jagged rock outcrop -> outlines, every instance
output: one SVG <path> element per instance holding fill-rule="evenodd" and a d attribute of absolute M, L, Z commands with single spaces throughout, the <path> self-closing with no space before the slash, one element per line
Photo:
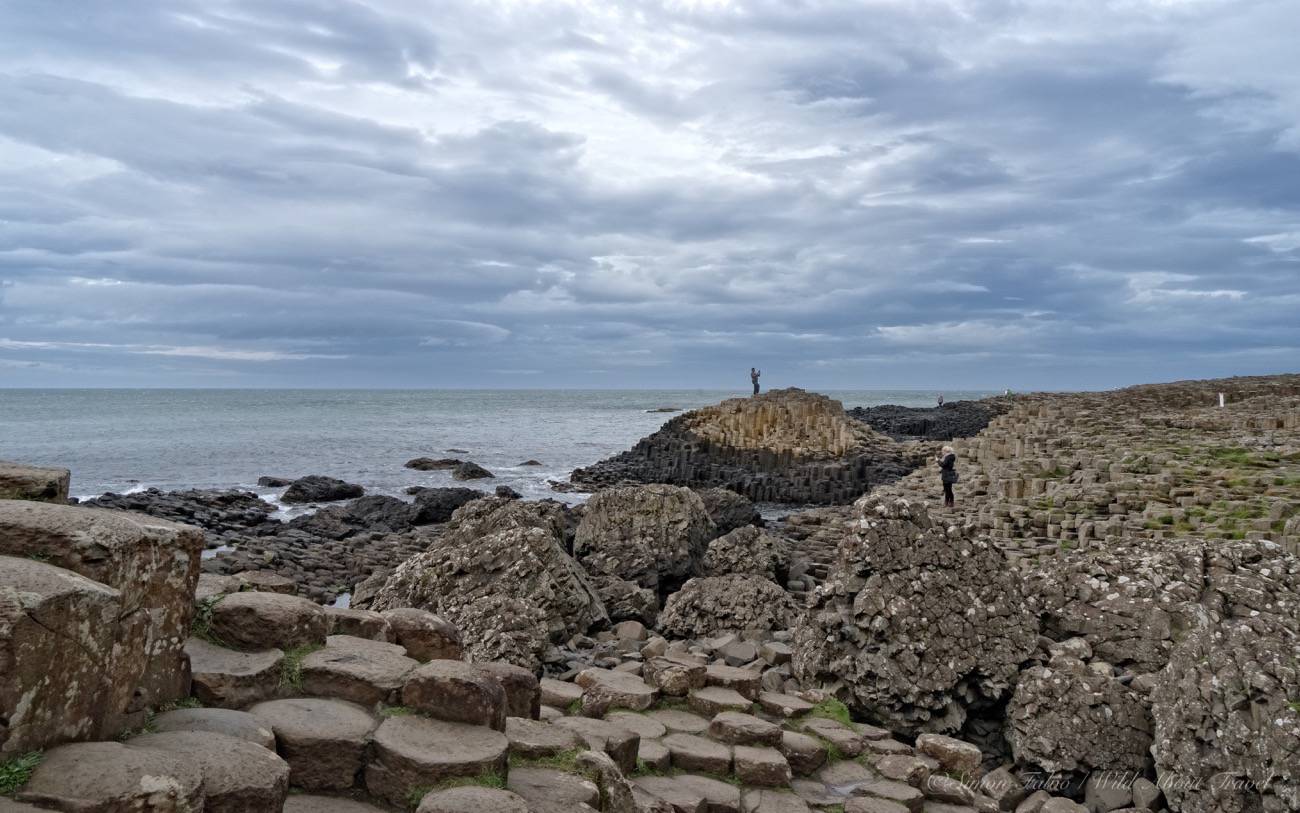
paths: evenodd
<path fill-rule="evenodd" d="M 500 659 L 535 669 L 548 642 L 585 632 L 594 625 L 608 623 L 607 611 L 581 568 L 563 549 L 564 509 L 556 504 L 486 498 L 458 509 L 445 534 L 433 540 L 428 550 L 400 564 L 368 606 L 379 611 L 407 606 L 426 609 L 461 628 L 469 656 L 483 660 Z"/>
<path fill-rule="evenodd" d="M 1020 666 L 1036 648 L 1037 624 L 1025 607 L 1018 582 L 1003 554 L 989 543 L 934 525 L 924 506 L 901 499 L 885 501 L 869 496 L 857 505 L 862 518 L 857 533 L 841 542 L 836 568 L 795 627 L 794 672 L 808 684 L 840 682 L 842 699 L 862 712 L 903 732 L 958 731 L 971 711 L 995 704 L 1007 695 Z"/>
<path fill-rule="evenodd" d="M 658 620 L 659 628 L 668 635 L 685 638 L 705 637 L 725 632 L 741 632 L 747 630 L 775 630 L 788 628 L 796 613 L 795 604 L 787 593 L 768 579 L 750 575 L 727 575 L 691 579 L 667 600 Z"/>
<path fill-rule="evenodd" d="M 572 473 L 571 482 L 592 490 L 631 483 L 663 483 L 696 487 L 724 487 L 758 502 L 837 504 L 851 502 L 875 485 L 897 479 L 914 468 L 907 453 L 897 444 L 858 421 L 847 418 L 839 401 L 791 387 L 748 398 L 739 398 L 677 416 L 628 451 Z"/>
<path fill-rule="evenodd" d="M 730 574 L 748 574 L 761 576 L 779 583 L 783 581 L 782 577 L 788 566 L 788 554 L 784 540 L 751 525 L 739 528 L 711 541 L 706 550 L 700 569 L 701 574 L 707 576 L 724 576 Z"/>
<path fill-rule="evenodd" d="M 1050 772 L 1113 770 L 1142 774 L 1146 766 L 1152 741 L 1152 724 L 1144 698 L 1111 676 L 1089 671 L 1081 662 L 1034 667 L 1021 673 L 1007 711 L 1006 737 L 1017 761 Z"/>
<path fill-rule="evenodd" d="M 60 503 L 67 503 L 71 475 L 69 469 L 38 467 L 0 460 L 0 499 L 33 500 Z"/>
<path fill-rule="evenodd" d="M 889 405 L 855 408 L 846 412 L 850 417 L 866 424 L 877 432 L 899 441 L 918 439 L 939 441 L 973 437 L 986 428 L 991 420 L 1010 406 L 1011 398 L 991 398 L 986 400 L 949 402 L 940 406 L 924 408 Z"/>
<path fill-rule="evenodd" d="M 660 607 L 658 596 L 654 591 L 618 577 L 599 574 L 590 574 L 589 579 L 606 608 L 611 621 L 616 622 L 628 620 L 638 621 L 649 626 L 653 626 Z"/>
<path fill-rule="evenodd" d="M 760 526 L 764 524 L 762 517 L 752 502 L 747 498 L 727 488 L 703 488 L 697 490 L 707 512 L 714 523 L 719 534 L 725 534 L 742 527 L 752 525 Z"/>
<path fill-rule="evenodd" d="M 1300 560 L 1268 542 L 1246 542 L 1205 548 L 1206 580 L 1200 623 L 1176 645 L 1152 692 L 1156 767 L 1171 806 L 1186 813 L 1300 810 Z"/>
<path fill-rule="evenodd" d="M 594 495 L 588 502 L 574 538 L 574 556 L 592 573 L 620 578 L 657 592 L 662 596 L 694 575 L 708 543 L 717 533 L 699 495 L 690 489 L 664 485 L 651 485 L 611 489 Z"/>

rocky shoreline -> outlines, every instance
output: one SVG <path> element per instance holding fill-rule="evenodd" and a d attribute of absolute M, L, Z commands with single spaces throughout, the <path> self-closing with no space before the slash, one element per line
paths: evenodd
<path fill-rule="evenodd" d="M 111 494 L 85 505 L 66 505 L 68 472 L 0 464 L 0 667 L 0 778 L 0 809 L 474 813 L 479 812 L 904 813 L 1300 810 L 1300 375 L 1152 385 L 1107 393 L 1011 395 L 973 436 L 955 440 L 962 475 L 955 509 L 941 507 L 932 459 L 934 423 L 901 442 L 862 426 L 826 400 L 796 390 L 674 417 L 669 434 L 587 477 L 596 494 L 581 507 L 445 488 L 406 501 L 365 495 L 283 524 L 251 493 Z M 830 502 L 860 485 L 853 504 L 811 508 L 763 525 L 747 495 L 716 487 L 737 461 L 767 465 L 741 491 L 818 495 Z M 694 483 L 628 483 L 622 474 L 663 472 Z M 855 461 L 870 453 L 877 463 L 859 478 Z M 351 591 L 350 609 L 319 605 Z"/>

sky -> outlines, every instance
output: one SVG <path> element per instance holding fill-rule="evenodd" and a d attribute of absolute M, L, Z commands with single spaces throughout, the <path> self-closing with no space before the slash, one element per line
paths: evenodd
<path fill-rule="evenodd" d="M 749 367 L 761 367 L 765 387 L 1096 389 L 1149 381 L 1300 370 L 1300 0 L 711 0 L 644 2 L 466 2 L 462 0 L 6 0 L 0 4 L 0 387 L 548 387 L 747 388 Z"/>

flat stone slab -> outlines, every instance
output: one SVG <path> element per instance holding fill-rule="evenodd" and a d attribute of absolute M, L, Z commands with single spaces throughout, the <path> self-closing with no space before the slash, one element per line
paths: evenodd
<path fill-rule="evenodd" d="M 241 652 L 217 646 L 198 638 L 191 638 L 186 641 L 184 652 L 190 657 L 193 694 L 206 706 L 238 709 L 275 696 L 281 679 L 284 655 L 280 649 L 274 649 L 258 652 Z"/>
<path fill-rule="evenodd" d="M 867 740 L 859 733 L 837 721 L 821 718 L 806 718 L 801 722 L 804 730 L 827 741 L 836 747 L 844 757 L 852 758 L 861 754 L 865 748 Z"/>
<path fill-rule="evenodd" d="M 461 787 L 430 792 L 424 796 L 415 813 L 531 813 L 528 802 L 516 793 L 506 790 L 478 787 Z"/>
<path fill-rule="evenodd" d="M 67 502 L 71 473 L 68 469 L 40 467 L 5 461 L 0 461 L 0 499 L 9 500 L 32 500 L 63 504 Z"/>
<path fill-rule="evenodd" d="M 780 742 L 782 730 L 778 725 L 746 713 L 730 711 L 717 714 L 710 722 L 708 733 L 710 737 L 721 742 L 737 745 L 761 745 L 774 746 Z"/>
<path fill-rule="evenodd" d="M 573 703 L 582 699 L 583 688 L 571 682 L 560 681 L 552 678 L 543 678 L 540 682 L 541 700 L 543 704 L 562 709 L 566 709 Z"/>
<path fill-rule="evenodd" d="M 308 790 L 345 789 L 353 787 L 362 768 L 371 735 L 378 723 L 365 708 L 339 700 L 316 698 L 293 698 L 260 703 L 250 709 L 249 713 L 273 732 L 279 752 L 290 766 L 292 785 Z"/>
<path fill-rule="evenodd" d="M 183 708 L 161 713 L 154 718 L 153 729 L 159 733 L 176 731 L 207 732 L 238 738 L 271 750 L 275 750 L 275 737 L 270 727 L 248 712 L 221 708 Z"/>
<path fill-rule="evenodd" d="M 787 791 L 764 790 L 747 790 L 744 796 L 745 813 L 810 813 L 810 808 L 800 797 Z"/>
<path fill-rule="evenodd" d="M 641 711 L 649 709 L 658 698 L 658 690 L 648 685 L 640 677 L 627 672 L 595 668 L 583 670 L 574 681 L 590 694 L 609 699 L 609 708 L 619 708 Z"/>
<path fill-rule="evenodd" d="M 673 734 L 662 740 L 664 746 L 669 750 L 673 767 L 686 771 L 697 771 L 724 775 L 730 773 L 732 756 L 731 749 L 727 746 L 700 736 L 688 734 Z"/>
<path fill-rule="evenodd" d="M 777 749 L 785 756 L 794 774 L 804 776 L 812 774 L 824 765 L 828 756 L 828 750 L 819 739 L 806 733 L 783 731 L 781 740 Z"/>
<path fill-rule="evenodd" d="M 873 797 L 895 803 L 911 811 L 916 811 L 920 809 L 924 801 L 924 796 L 921 791 L 906 783 L 887 779 L 878 779 L 859 786 L 855 792 L 862 796 Z"/>
<path fill-rule="evenodd" d="M 640 743 L 638 759 L 650 769 L 658 771 L 667 771 L 671 766 L 671 754 L 659 739 L 642 739 Z"/>
<path fill-rule="evenodd" d="M 325 647 L 309 654 L 301 661 L 302 690 L 309 695 L 341 699 L 367 706 L 394 701 L 411 673 L 419 665 L 417 661 L 406 656 L 404 648 L 394 644 L 346 635 L 332 635 L 327 638 Z"/>
<path fill-rule="evenodd" d="M 907 807 L 897 802 L 877 797 L 861 797 L 848 800 L 844 805 L 844 813 L 920 813 L 922 807 L 918 805 L 915 809 Z"/>
<path fill-rule="evenodd" d="M 942 771 L 960 774 L 973 774 L 979 770 L 983 758 L 980 749 L 973 744 L 951 737 L 930 733 L 923 733 L 917 736 L 915 746 L 917 752 L 936 759 L 939 763 Z"/>
<path fill-rule="evenodd" d="M 213 606 L 210 630 L 213 637 L 230 648 L 248 651 L 258 651 L 276 648 L 287 650 L 306 645 L 324 645 L 330 623 L 322 607 L 304 598 L 269 592 L 241 592 L 225 596 Z"/>
<path fill-rule="evenodd" d="M 708 802 L 700 792 L 683 783 L 677 781 L 677 777 L 655 776 L 642 776 L 633 780 L 635 787 L 658 799 L 671 805 L 675 813 L 708 813 Z"/>
<path fill-rule="evenodd" d="M 584 739 L 572 730 L 552 725 L 544 722 L 518 717 L 507 717 L 505 733 L 510 744 L 510 755 L 530 759 L 544 758 L 563 752 L 586 747 Z"/>
<path fill-rule="evenodd" d="M 204 809 L 203 768 L 195 761 L 159 751 L 131 747 L 117 742 L 89 742 L 60 746 L 47 751 L 29 781 L 17 795 L 18 800 L 53 809 L 106 813 L 113 811 L 147 810 L 157 813 L 183 813 Z"/>
<path fill-rule="evenodd" d="M 798 717 L 814 709 L 814 704 L 792 695 L 772 692 L 760 692 L 758 699 L 759 705 L 765 712 L 787 718 Z"/>
<path fill-rule="evenodd" d="M 197 763 L 203 774 L 204 811 L 238 813 L 280 813 L 289 789 L 290 766 L 273 751 L 246 740 L 209 732 L 191 731 L 173 731 L 140 736 L 127 743 L 133 748 L 155 750 Z"/>
<path fill-rule="evenodd" d="M 410 793 L 415 788 L 435 786 L 444 780 L 459 777 L 473 777 L 488 773 L 504 774 L 509 744 L 505 735 L 488 727 L 431 719 L 416 715 L 391 717 L 382 723 L 373 735 L 372 755 L 365 769 L 366 786 L 371 794 L 397 806 L 405 806 Z"/>
<path fill-rule="evenodd" d="M 668 733 L 667 727 L 659 721 L 648 715 L 625 711 L 611 711 L 604 716 L 605 720 L 635 733 L 644 740 L 661 738 Z"/>
<path fill-rule="evenodd" d="M 521 767 L 510 770 L 507 786 L 509 790 L 526 800 L 531 813 L 571 813 L 575 810 L 590 811 L 598 809 L 600 798 L 599 788 L 585 777 L 557 770 L 544 768 Z"/>
<path fill-rule="evenodd" d="M 673 777 L 679 784 L 700 795 L 704 798 L 710 813 L 740 813 L 741 796 L 740 789 L 733 785 L 710 777 L 685 774 Z"/>
<path fill-rule="evenodd" d="M 717 664 L 707 666 L 705 674 L 706 687 L 720 687 L 733 689 L 750 701 L 756 701 L 761 689 L 761 673 L 747 669 Z"/>
<path fill-rule="evenodd" d="M 435 718 L 452 722 L 486 726 L 499 731 L 505 731 L 506 709 L 506 693 L 500 682 L 477 666 L 460 661 L 439 659 L 430 661 L 410 672 L 401 694 L 402 704 Z"/>
<path fill-rule="evenodd" d="M 553 721 L 550 725 L 574 732 L 582 738 L 590 749 L 608 754 L 623 773 L 627 774 L 635 770 L 638 756 L 640 736 L 614 723 L 599 719 L 580 717 L 565 717 Z"/>
<path fill-rule="evenodd" d="M 287 799 L 283 808 L 283 813 L 390 813 L 386 810 L 369 804 L 345 798 L 293 793 Z"/>
<path fill-rule="evenodd" d="M 457 627 L 434 614 L 417 608 L 396 608 L 380 613 L 388 622 L 396 643 L 407 649 L 407 655 L 421 662 L 433 660 L 460 660 L 463 655 L 462 635 Z"/>
<path fill-rule="evenodd" d="M 669 733 L 703 734 L 707 731 L 712 715 L 706 717 L 691 712 L 678 709 L 659 709 L 648 712 L 645 716 L 663 725 Z"/>
<path fill-rule="evenodd" d="M 720 686 L 711 686 L 702 689 L 692 690 L 688 698 L 688 703 L 691 709 L 709 718 L 726 711 L 734 711 L 747 712 L 752 708 L 752 702 L 734 689 Z"/>

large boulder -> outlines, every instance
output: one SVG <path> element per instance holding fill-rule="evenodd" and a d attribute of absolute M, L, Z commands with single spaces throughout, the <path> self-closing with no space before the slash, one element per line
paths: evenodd
<path fill-rule="evenodd" d="M 120 635 L 117 625 L 122 612 L 119 592 L 64 569 L 30 559 L 0 556 L 0 677 L 0 760 L 69 740 L 85 739 L 115 733 L 104 730 L 105 712 L 121 703 L 120 686 L 134 687 L 134 673 L 121 674 L 123 665 L 114 663 L 113 648 Z"/>
<path fill-rule="evenodd" d="M 708 542 L 716 536 L 716 528 L 698 494 L 689 489 L 664 484 L 610 489 L 596 494 L 587 502 L 584 516 L 577 528 L 574 543 L 574 556 L 592 572 L 621 578 L 665 595 L 695 574 Z"/>
<path fill-rule="evenodd" d="M 796 607 L 790 595 L 768 579 L 758 576 L 737 574 L 725 576 L 695 578 L 687 582 L 681 590 L 670 596 L 658 620 L 660 629 L 668 635 L 683 638 L 707 637 L 726 632 L 741 632 L 747 630 L 762 630 L 773 631 L 789 628 L 796 614 Z"/>
<path fill-rule="evenodd" d="M 69 469 L 37 467 L 0 460 L 0 499 L 31 500 L 59 503 L 67 503 L 70 481 L 70 473 Z"/>
<path fill-rule="evenodd" d="M 415 498 L 413 524 L 420 525 L 448 522 L 456 510 L 465 504 L 484 497 L 484 493 L 474 489 L 462 487 L 426 488 L 421 487 L 413 493 Z"/>
<path fill-rule="evenodd" d="M 763 522 L 761 515 L 750 500 L 734 491 L 724 488 L 703 488 L 697 490 L 710 517 L 713 521 L 719 534 L 725 534 L 739 528 L 751 525 L 762 526 Z"/>
<path fill-rule="evenodd" d="M 357 498 L 364 495 L 364 489 L 359 485 L 348 483 L 339 479 L 316 475 L 311 475 L 294 480 L 281 497 L 281 501 L 287 503 L 305 503 L 328 502 Z"/>
<path fill-rule="evenodd" d="M 328 506 L 310 515 L 294 518 L 289 525 L 326 538 L 343 539 L 365 532 L 400 533 L 409 530 L 415 523 L 418 513 L 417 508 L 398 498 L 382 495 L 368 495 L 353 500 L 342 506 Z"/>
<path fill-rule="evenodd" d="M 1204 563 L 1205 582 L 1199 623 L 1175 647 L 1151 694 L 1156 768 L 1171 809 L 1192 813 L 1300 810 L 1300 644 L 1300 560 L 1267 541 L 1205 544 Z"/>
<path fill-rule="evenodd" d="M 549 640 L 561 640 L 608 621 L 607 612 L 582 569 L 563 550 L 564 512 L 557 504 L 486 498 L 459 508 L 443 535 L 433 540 L 427 550 L 400 565 L 369 605 L 379 611 L 403 607 L 422 608 L 454 624 L 462 632 L 466 653 L 476 660 L 505 660 L 531 669 L 537 666 Z"/>
<path fill-rule="evenodd" d="M 701 574 L 708 576 L 722 576 L 732 574 L 748 574 L 761 576 L 773 581 L 782 582 L 781 575 L 788 570 L 788 558 L 787 546 L 784 540 L 767 533 L 751 524 L 731 531 L 709 543 L 701 565 Z"/>
<path fill-rule="evenodd" d="M 132 513 L 31 501 L 0 501 L 0 555 L 38 559 L 74 572 L 114 590 L 119 594 L 120 612 L 112 658 L 105 666 L 106 674 L 112 675 L 114 690 L 106 702 L 106 725 L 110 729 L 130 723 L 128 716 L 189 694 L 189 674 L 183 649 L 193 614 L 193 600 L 205 538 L 199 529 Z"/>
<path fill-rule="evenodd" d="M 966 722 L 970 710 L 994 707 L 1007 695 L 1020 666 L 1037 648 L 1037 621 L 1026 609 L 1015 572 L 999 549 L 960 530 L 937 527 L 922 504 L 870 495 L 855 506 L 862 520 L 840 544 L 837 561 L 821 591 L 817 593 L 795 627 L 793 668 L 806 685 L 840 681 L 843 700 L 896 731 L 911 733 L 956 731 Z"/>
<path fill-rule="evenodd" d="M 1141 774 L 1145 769 L 1152 740 L 1152 726 L 1150 716 L 1142 697 L 1113 677 L 1088 670 L 1077 660 L 1073 665 L 1036 666 L 1021 673 L 1007 710 L 1005 735 L 1017 761 L 1038 767 L 1047 772 L 1085 772 L 1113 770 Z"/>

